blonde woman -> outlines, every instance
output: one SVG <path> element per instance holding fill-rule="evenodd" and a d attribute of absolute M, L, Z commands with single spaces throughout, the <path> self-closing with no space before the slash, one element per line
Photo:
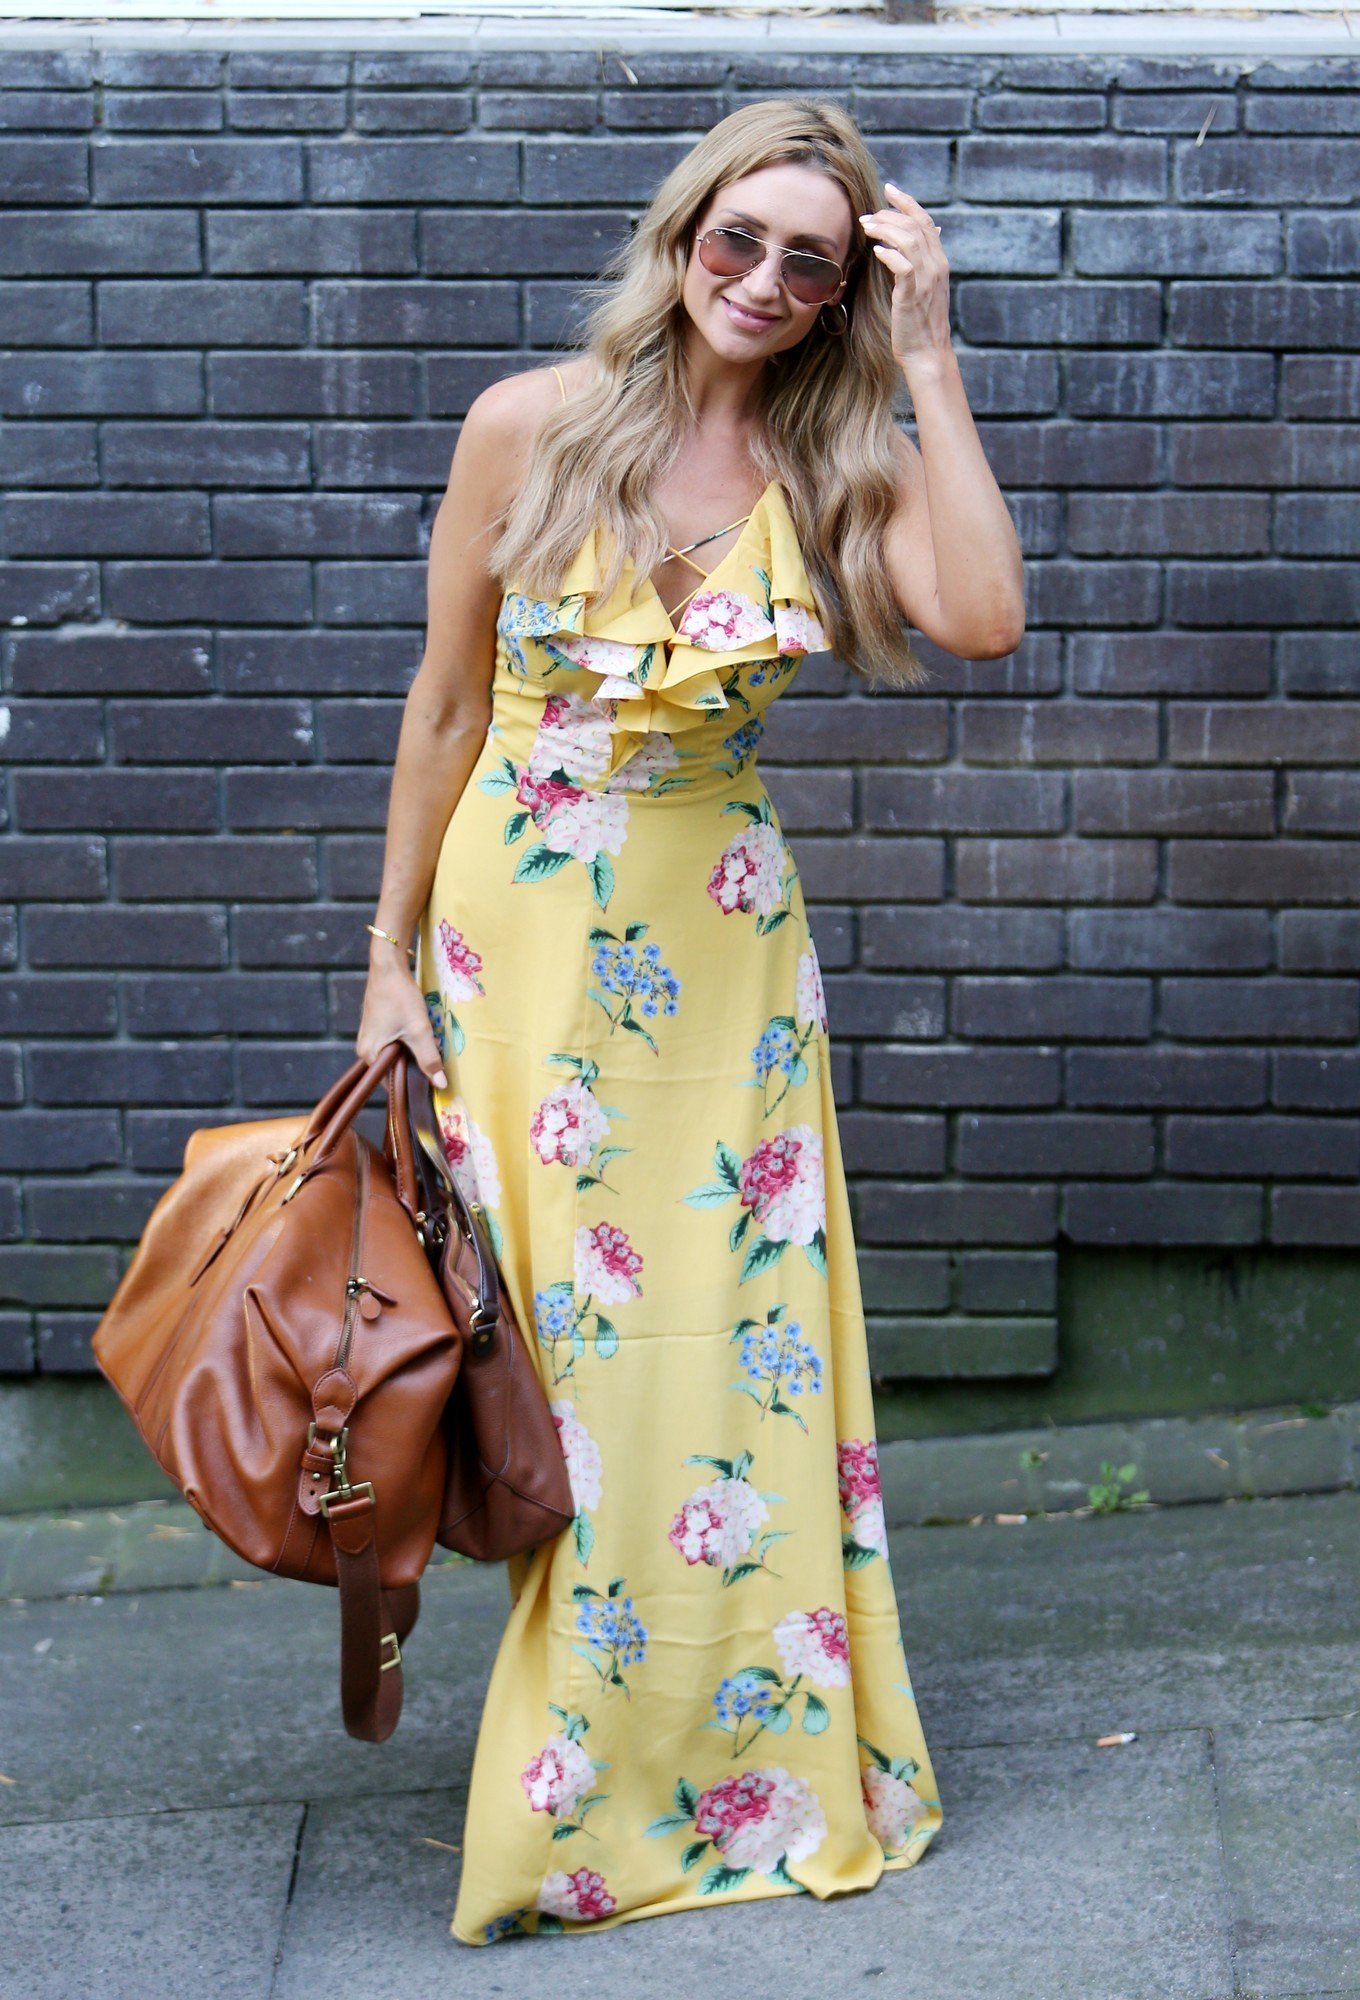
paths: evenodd
<path fill-rule="evenodd" d="M 508 1290 L 559 1424 L 578 1511 L 570 1530 L 510 1564 L 511 1611 L 491 1677 L 471 1777 L 453 1934 L 468 1945 L 784 1895 L 862 1890 L 919 1860 L 943 1819 L 903 1649 L 886 1541 L 862 1304 L 832 1088 L 823 986 L 797 867 L 756 764 L 764 713 L 819 649 L 889 686 L 921 683 L 903 620 L 962 657 L 1005 655 L 1023 633 L 1021 563 L 1010 519 L 981 451 L 949 341 L 946 263 L 934 221 L 906 190 L 883 189 L 858 128 L 834 103 L 792 98 L 744 107 L 719 123 L 666 178 L 608 272 L 578 356 L 497 382 L 470 406 L 431 539 L 427 644 L 402 720 L 359 1054 L 401 1037 L 432 1080 L 450 1163 L 485 1214 Z M 892 399 L 904 377 L 914 407 L 920 451 L 895 426 Z"/>

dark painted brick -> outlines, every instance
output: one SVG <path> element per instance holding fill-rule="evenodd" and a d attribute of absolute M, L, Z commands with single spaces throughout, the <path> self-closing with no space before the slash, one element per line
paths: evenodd
<path fill-rule="evenodd" d="M 221 972 L 205 977 L 187 973 L 165 973 L 123 981 L 122 1004 L 127 1031 L 133 1035 L 196 1035 L 277 1036 L 283 1034 L 322 1034 L 328 1025 L 325 990 L 320 975 L 307 973 Z"/>
<path fill-rule="evenodd" d="M 1263 844 L 1256 841 L 1170 841 L 1167 853 L 1167 891 L 1176 902 L 1227 905 L 1335 904 L 1353 900 L 1356 888 L 1356 851 L 1353 842 L 1288 839 Z"/>
<path fill-rule="evenodd" d="M 1176 633 L 1160 630 L 1154 633 L 1073 633 L 1069 650 L 1073 687 L 1078 694 L 1117 697 L 1148 695 L 1225 695 L 1268 694 L 1271 686 L 1271 648 L 1268 634 L 1230 634 Z"/>
<path fill-rule="evenodd" d="M 1157 851 L 1155 843 L 1147 840 L 1039 839 L 962 839 L 957 843 L 955 889 L 961 899 L 975 903 L 1135 903 L 1151 901 L 1157 892 Z"/>
<path fill-rule="evenodd" d="M 1280 269 L 1279 226 L 1275 218 L 1252 211 L 1220 212 L 1164 210 L 1123 212 L 1096 209 L 1076 211 L 1071 218 L 1073 268 L 1090 277 L 1133 275 L 1166 276 L 1271 276 Z"/>
<path fill-rule="evenodd" d="M 1090 280 L 1038 284 L 1020 289 L 1010 282 L 978 278 L 965 280 L 958 292 L 958 321 L 965 338 L 974 343 L 1052 346 L 1107 345 L 1120 348 L 1155 344 L 1161 336 L 1162 313 L 1160 287 L 1154 282 L 1103 283 Z"/>
<path fill-rule="evenodd" d="M 176 838 L 162 835 L 146 838 L 120 838 L 113 844 L 112 871 L 114 892 L 121 900 L 138 901 L 206 899 L 218 902 L 294 898 L 304 902 L 316 892 L 316 869 L 313 843 L 306 839 L 258 837 Z"/>
<path fill-rule="evenodd" d="M 1209 1187 L 1200 1182 L 1156 1182 L 1073 1184 L 1064 1189 L 1062 1201 L 1062 1232 L 1073 1242 L 1096 1244 L 1249 1244 L 1263 1240 L 1262 1189 L 1242 1182 Z"/>
<path fill-rule="evenodd" d="M 14 777 L 17 824 L 26 831 L 101 828 L 112 830 L 152 829 L 211 830 L 217 818 L 217 782 L 209 771 L 169 771 L 152 774 L 108 769 L 77 772 L 51 771 L 20 771 Z"/>
<path fill-rule="evenodd" d="M 1222 910 L 1178 910 L 1161 908 L 1147 911 L 1077 911 L 1070 914 L 1070 963 L 1076 969 L 1103 972 L 1258 970 L 1269 965 L 1271 957 L 1270 920 L 1264 911 Z"/>
<path fill-rule="evenodd" d="M 195 414 L 202 408 L 201 365 L 198 355 L 185 353 L 127 354 L 97 352 L 85 354 L 0 357 L 0 413 L 8 415 Z"/>
<path fill-rule="evenodd" d="M 1167 1173 L 1213 1179 L 1248 1179 L 1255 1175 L 1275 1179 L 1354 1179 L 1360 1171 L 1360 1123 L 1269 1116 L 1221 1117 L 1168 1116 L 1165 1127 L 1165 1165 Z"/>
<path fill-rule="evenodd" d="M 212 682 L 209 634 L 187 630 L 164 634 L 153 631 L 133 635 L 104 632 L 82 634 L 77 630 L 51 635 L 36 632 L 11 640 L 11 684 L 17 692 L 58 694 L 195 693 L 207 691 Z"/>
<path fill-rule="evenodd" d="M 116 762 L 128 764 L 164 764 L 223 763 L 280 764 L 310 761 L 314 747 L 309 705 L 296 701 L 262 700 L 175 701 L 163 700 L 112 702 L 109 707 L 112 752 Z"/>
<path fill-rule="evenodd" d="M 1244 1041 L 1353 1040 L 1360 1027 L 1360 997 L 1353 981 L 1304 979 L 1166 978 L 1160 986 L 1159 1026 L 1166 1035 L 1185 1041 L 1208 1040 Z"/>
<path fill-rule="evenodd" d="M 105 842 L 98 838 L 51 836 L 36 836 L 25 839 L 0 842 L 0 899 L 19 901 L 82 900 L 102 895 L 106 888 Z"/>
<path fill-rule="evenodd" d="M 1112 1107 L 1183 1107 L 1250 1108 L 1266 1102 L 1266 1056 L 1258 1051 L 1184 1050 L 1160 1046 L 1143 1049 L 1076 1047 L 1067 1052 L 1064 1098 L 1069 1104 Z"/>
<path fill-rule="evenodd" d="M 1322 1245 L 1353 1248 L 1360 1244 L 1360 1212 L 1351 1189 L 1283 1187 L 1269 1190 L 1270 1240 L 1275 1243 Z"/>
<path fill-rule="evenodd" d="M 95 202 L 112 204 L 295 203 L 303 197 L 302 156 L 298 142 L 290 140 L 254 140 L 247 144 L 229 137 L 183 139 L 96 139 L 91 148 L 92 188 Z"/>
<path fill-rule="evenodd" d="M 959 142 L 960 189 L 969 199 L 1037 201 L 1154 201 L 1163 198 L 1167 189 L 1167 148 L 1159 139 L 1102 137 L 1071 143 L 1057 137 L 965 138 Z"/>
<path fill-rule="evenodd" d="M 99 327 L 101 339 L 113 346 L 169 345 L 186 346 L 279 346 L 301 342 L 305 331 L 305 291 L 299 279 L 186 279 L 173 280 L 106 280 L 99 288 Z"/>
<path fill-rule="evenodd" d="M 1173 425 L 1169 434 L 1171 478 L 1176 485 L 1195 487 L 1351 487 L 1360 485 L 1360 425 L 1322 424 L 1300 427 L 1278 424 Z"/>
<path fill-rule="evenodd" d="M 1142 1040 L 1151 1032 L 1152 983 L 1147 979 L 1083 977 L 1057 974 L 1040 981 L 1026 978 L 960 977 L 954 981 L 951 1025 L 955 1034 L 973 1040 L 1033 1041 Z"/>
<path fill-rule="evenodd" d="M 1347 1111 L 1360 1110 L 1360 1054 L 1352 1050 L 1314 1054 L 1303 1051 L 1281 1050 L 1272 1058 L 1274 1071 L 1272 1102 L 1286 1110 Z"/>
<path fill-rule="evenodd" d="M 257 415 L 396 416 L 413 414 L 416 406 L 416 364 L 414 355 L 392 352 L 228 354 L 207 357 L 208 406 L 219 416 Z"/>
<path fill-rule="evenodd" d="M 1187 835 L 1227 833 L 1267 837 L 1275 831 L 1274 781 L 1268 771 L 1225 772 L 1159 769 L 1128 771 L 1079 771 L 1072 776 L 1073 827 L 1083 835 Z"/>
<path fill-rule="evenodd" d="M 141 908 L 98 906 L 34 907 L 25 919 L 29 963 L 38 968 L 141 967 L 215 967 L 226 962 L 226 927 L 221 912 L 192 908 Z"/>
<path fill-rule="evenodd" d="M 1155 1158 L 1153 1119 L 1049 1112 L 1041 1117 L 971 1113 L 960 1116 L 955 1161 L 960 1173 L 980 1177 L 1048 1177 L 1062 1179 L 1151 1173 Z"/>
<path fill-rule="evenodd" d="M 315 211 L 301 206 L 291 211 L 245 209 L 208 211 L 204 216 L 207 268 L 218 274 L 249 275 L 294 272 L 324 274 L 360 271 L 369 276 L 406 274 L 417 269 L 415 216 L 409 212 L 354 210 Z"/>

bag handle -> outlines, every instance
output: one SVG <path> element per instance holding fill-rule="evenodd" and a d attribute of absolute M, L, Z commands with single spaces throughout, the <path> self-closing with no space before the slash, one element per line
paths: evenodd
<path fill-rule="evenodd" d="M 474 1339 L 489 1338 L 500 1316 L 500 1275 L 479 1211 L 469 1201 L 449 1165 L 438 1132 L 429 1081 L 414 1063 L 407 1068 L 405 1106 L 408 1135 L 415 1138 L 415 1167 L 420 1189 L 420 1207 L 430 1217 L 443 1213 L 473 1249 L 478 1265 L 476 1293 L 481 1309 L 474 1313 Z"/>
<path fill-rule="evenodd" d="M 386 1081 L 388 1094 L 388 1128 L 398 1195 L 413 1223 L 418 1225 L 417 1175 L 410 1132 L 404 1119 L 394 1116 L 393 1105 L 404 1100 L 404 1082 L 409 1067 L 404 1043 L 398 1040 L 386 1044 L 368 1066 L 358 1061 L 333 1085 L 316 1107 L 307 1127 L 309 1134 L 329 1110 L 312 1158 L 295 1178 L 283 1200 L 289 1202 L 307 1180 L 327 1164 L 339 1142 L 380 1083 Z"/>

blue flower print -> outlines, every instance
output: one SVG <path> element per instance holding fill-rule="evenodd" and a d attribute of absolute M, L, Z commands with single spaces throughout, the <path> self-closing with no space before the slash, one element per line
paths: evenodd
<path fill-rule="evenodd" d="M 573 1646 L 572 1651 L 588 1662 L 605 1686 L 615 1685 L 630 1693 L 620 1667 L 643 1662 L 649 1633 L 636 1614 L 632 1597 L 623 1593 L 624 1578 L 618 1575 L 610 1581 L 605 1596 L 582 1582 L 573 1587 L 573 1597 L 579 1606 L 575 1627 L 587 1643 Z"/>
<path fill-rule="evenodd" d="M 762 1419 L 766 1412 L 790 1415 L 805 1433 L 809 1427 L 790 1401 L 806 1393 L 821 1394 L 823 1387 L 823 1362 L 810 1342 L 803 1336 L 800 1322 L 782 1320 L 785 1304 L 771 1306 L 765 1323 L 745 1318 L 733 1329 L 729 1342 L 740 1342 L 739 1361 L 748 1380 L 731 1384 L 734 1389 L 751 1397 L 760 1407 Z"/>

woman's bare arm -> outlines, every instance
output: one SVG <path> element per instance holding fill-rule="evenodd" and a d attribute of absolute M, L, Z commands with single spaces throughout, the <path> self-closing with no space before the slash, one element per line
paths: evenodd
<path fill-rule="evenodd" d="M 403 1039 L 426 1075 L 441 1089 L 447 1084 L 421 992 L 410 970 L 405 948 L 428 899 L 445 831 L 484 742 L 491 716 L 496 620 L 503 586 L 486 570 L 485 557 L 523 476 L 536 427 L 558 393 L 548 370 L 536 370 L 495 383 L 476 398 L 466 414 L 431 534 L 427 578 L 427 632 L 421 662 L 406 698 L 390 790 L 382 882 L 373 922 L 403 942 L 370 939 L 369 974 L 355 1051 L 368 1062 L 390 1041 Z"/>

